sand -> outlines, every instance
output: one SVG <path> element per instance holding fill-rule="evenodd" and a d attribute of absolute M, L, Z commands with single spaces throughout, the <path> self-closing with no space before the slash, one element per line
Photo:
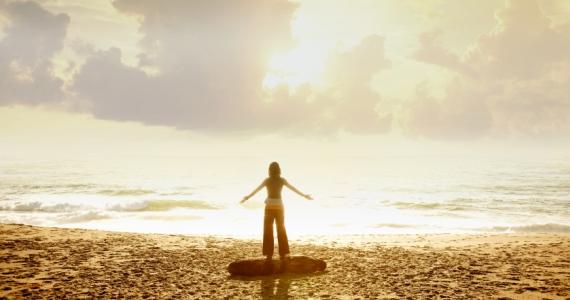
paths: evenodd
<path fill-rule="evenodd" d="M 309 275 L 277 275 L 265 277 L 230 277 L 225 267 L 232 261 L 249 257 L 258 257 L 261 248 L 260 241 L 210 237 L 117 233 L 89 230 L 50 228 L 2 224 L 0 230 L 0 298 L 48 298 L 52 299 L 103 298 L 244 299 L 365 299 L 369 298 L 392 299 L 463 299 L 467 298 L 514 299 L 570 299 L 570 236 L 566 234 L 430 235 L 384 236 L 360 236 L 340 238 L 291 240 L 292 253 L 325 259 L 329 263 L 325 272 Z"/>

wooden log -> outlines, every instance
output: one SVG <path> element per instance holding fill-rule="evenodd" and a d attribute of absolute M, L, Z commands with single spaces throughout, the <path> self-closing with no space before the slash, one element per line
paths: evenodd
<path fill-rule="evenodd" d="M 290 256 L 289 258 L 284 260 L 276 259 L 269 261 L 264 258 L 239 260 L 229 264 L 227 268 L 228 272 L 233 275 L 250 276 L 256 276 L 276 274 L 288 272 L 291 273 L 303 274 L 324 271 L 326 267 L 326 263 L 324 260 L 303 256 Z"/>

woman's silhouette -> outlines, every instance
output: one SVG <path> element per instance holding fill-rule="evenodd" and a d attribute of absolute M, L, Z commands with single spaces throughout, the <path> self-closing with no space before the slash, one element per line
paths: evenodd
<path fill-rule="evenodd" d="M 275 221 L 277 228 L 277 235 L 279 247 L 279 255 L 283 261 L 289 253 L 289 246 L 284 221 L 284 208 L 281 194 L 283 186 L 285 186 L 306 199 L 313 200 L 310 195 L 304 194 L 294 187 L 286 180 L 281 175 L 281 170 L 278 162 L 272 162 L 269 166 L 269 177 L 264 180 L 252 193 L 244 197 L 240 203 L 243 203 L 253 196 L 265 186 L 267 190 L 267 197 L 265 201 L 264 231 L 263 238 L 263 253 L 267 258 L 268 261 L 272 259 L 274 249 L 273 224 Z"/>

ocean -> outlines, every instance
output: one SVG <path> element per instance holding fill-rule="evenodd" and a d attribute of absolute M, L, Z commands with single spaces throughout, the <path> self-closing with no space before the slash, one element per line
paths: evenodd
<path fill-rule="evenodd" d="M 570 157 L 544 157 L 537 160 L 489 157 L 484 158 L 437 156 L 416 157 L 403 155 L 374 157 L 354 156 L 296 158 L 284 157 L 279 159 L 285 178 L 300 190 L 313 196 L 314 201 L 308 201 L 289 191 L 285 191 L 286 225 L 290 238 L 317 235 L 419 234 L 436 233 L 570 232 Z M 0 163 L 0 222 L 59 227 L 96 229 L 129 232 L 257 237 L 261 236 L 265 191 L 261 191 L 244 205 L 238 203 L 266 177 L 269 159 L 256 157 L 176 156 L 144 157 L 117 157 L 70 159 L 23 159 L 3 157 Z"/>

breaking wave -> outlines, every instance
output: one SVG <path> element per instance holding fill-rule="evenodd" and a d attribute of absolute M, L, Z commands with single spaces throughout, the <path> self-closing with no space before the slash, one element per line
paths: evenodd
<path fill-rule="evenodd" d="M 396 228 L 394 229 L 403 228 L 412 228 L 416 226 L 409 224 L 405 224 L 387 223 L 379 223 L 381 224 L 377 224 L 373 227 L 378 228 Z"/>
<path fill-rule="evenodd" d="M 10 205 L 0 205 L 0 211 L 5 211 L 28 212 L 64 212 L 75 211 L 81 208 L 81 206 L 67 203 L 49 204 L 43 203 L 39 201 L 35 201 L 31 202 L 17 202 Z"/>
<path fill-rule="evenodd" d="M 109 204 L 99 210 L 123 212 L 135 212 L 154 211 L 158 212 L 176 209 L 189 209 L 212 210 L 221 208 L 205 201 L 195 200 L 164 200 L 160 199 L 156 200 L 127 201 L 114 204 Z M 47 203 L 39 201 L 33 201 L 31 202 L 16 202 L 4 205 L 0 205 L 0 211 L 27 212 L 39 212 L 54 213 L 82 211 L 96 209 L 98 207 L 87 204 L 55 203 Z"/>
<path fill-rule="evenodd" d="M 507 226 L 500 226 L 492 227 L 493 231 L 502 232 L 528 233 L 570 233 L 570 225 L 556 224 L 550 223 L 548 224 L 537 224 L 521 226 L 505 227 Z"/>
<path fill-rule="evenodd" d="M 112 217 L 108 215 L 98 211 L 90 211 L 86 212 L 73 214 L 66 214 L 59 217 L 57 219 L 58 222 L 63 224 L 70 223 L 79 223 L 98 220 L 107 219 L 111 218 Z"/>
<path fill-rule="evenodd" d="M 117 204 L 109 207 L 109 210 L 118 211 L 132 212 L 151 211 L 164 211 L 183 208 L 189 209 L 205 209 L 214 210 L 220 208 L 205 201 L 195 200 L 144 200 L 146 201 L 131 202 L 123 204 Z"/>
<path fill-rule="evenodd" d="M 97 191 L 100 194 L 110 196 L 139 196 L 153 194 L 154 192 L 155 191 L 144 189 L 105 189 Z"/>
<path fill-rule="evenodd" d="M 148 220 L 171 221 L 191 221 L 203 219 L 203 217 L 197 216 L 177 215 L 150 215 L 142 217 L 143 219 Z"/>
<path fill-rule="evenodd" d="M 463 211 L 472 210 L 474 206 L 468 205 L 455 204 L 447 203 L 421 202 L 404 202 L 403 201 L 392 203 L 395 207 L 404 209 L 427 210 L 435 210 L 437 209 L 449 211 Z"/>
<path fill-rule="evenodd" d="M 153 190 L 140 188 L 128 188 L 120 186 L 108 185 L 103 185 L 87 183 L 59 184 L 0 184 L 0 189 L 6 194 L 18 195 L 33 194 L 68 194 L 72 193 L 89 194 L 96 194 L 108 196 L 143 196 L 157 193 Z"/>

